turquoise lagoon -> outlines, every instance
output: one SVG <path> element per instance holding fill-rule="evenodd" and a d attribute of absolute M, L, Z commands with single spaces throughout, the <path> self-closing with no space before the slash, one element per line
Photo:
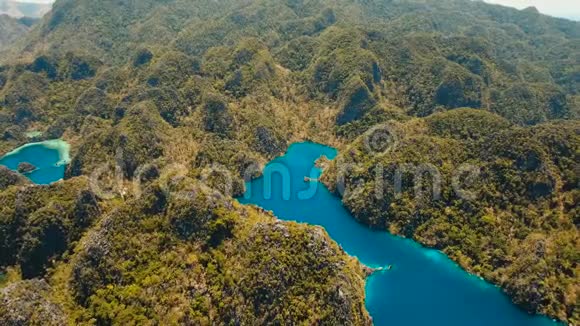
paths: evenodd
<path fill-rule="evenodd" d="M 355 256 L 364 264 L 371 267 L 393 266 L 391 270 L 376 273 L 368 278 L 366 286 L 366 305 L 376 325 L 434 326 L 554 326 L 558 324 L 543 316 L 532 316 L 515 306 L 501 290 L 479 278 L 464 271 L 441 252 L 423 247 L 414 241 L 394 236 L 382 231 L 374 231 L 357 222 L 344 207 L 339 199 L 330 193 L 323 184 L 315 182 L 304 183 L 305 175 L 316 179 L 322 172 L 313 165 L 322 154 L 331 159 L 336 157 L 337 151 L 330 147 L 313 143 L 294 143 L 284 156 L 275 159 L 265 167 L 263 176 L 248 183 L 246 193 L 238 199 L 243 204 L 253 204 L 274 212 L 277 218 L 323 226 L 331 237 L 351 255 Z M 289 187 L 282 187 L 284 177 Z"/>
<path fill-rule="evenodd" d="M 16 171 L 19 164 L 23 162 L 27 162 L 32 164 L 38 169 L 25 175 L 33 182 L 42 185 L 52 183 L 62 179 L 64 175 L 66 164 L 70 161 L 69 154 L 70 145 L 62 140 L 51 140 L 43 142 L 31 143 L 27 144 L 14 150 L 0 158 L 0 164 L 12 170 Z"/>

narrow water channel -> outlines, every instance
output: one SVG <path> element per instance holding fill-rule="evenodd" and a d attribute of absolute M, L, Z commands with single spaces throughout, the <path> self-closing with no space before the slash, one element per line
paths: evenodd
<path fill-rule="evenodd" d="M 238 199 L 243 204 L 254 204 L 273 211 L 278 218 L 316 225 L 324 227 L 332 238 L 350 254 L 357 257 L 364 264 L 371 267 L 382 267 L 392 265 L 392 269 L 374 274 L 366 282 L 366 305 L 376 325 L 386 325 L 423 326 L 428 325 L 455 326 L 554 326 L 558 324 L 543 316 L 531 316 L 517 307 L 496 287 L 464 271 L 442 253 L 422 247 L 416 242 L 391 235 L 386 232 L 374 231 L 358 223 L 343 206 L 340 199 L 331 194 L 323 184 L 314 181 L 306 182 L 304 177 L 318 178 L 321 171 L 315 167 L 315 161 L 323 155 L 332 160 L 338 152 L 330 147 L 313 143 L 296 143 L 291 145 L 287 153 L 269 163 L 265 168 L 263 176 L 248 183 L 246 193 Z"/>

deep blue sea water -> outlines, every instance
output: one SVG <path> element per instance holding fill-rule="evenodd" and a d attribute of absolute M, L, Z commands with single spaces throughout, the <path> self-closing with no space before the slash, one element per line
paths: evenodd
<path fill-rule="evenodd" d="M 322 171 L 314 167 L 314 162 L 323 155 L 333 159 L 337 154 L 336 149 L 315 143 L 294 143 L 284 156 L 275 159 L 265 167 L 263 176 L 248 183 L 245 195 L 237 199 L 243 204 L 254 204 L 273 211 L 278 218 L 288 220 L 323 226 L 332 238 L 350 254 L 357 257 L 364 264 L 371 267 L 393 266 L 391 270 L 377 273 L 368 278 L 366 286 L 366 305 L 376 325 L 435 326 L 552 326 L 559 325 L 544 316 L 532 316 L 519 309 L 496 287 L 464 271 L 439 251 L 425 248 L 411 240 L 401 238 L 382 231 L 374 231 L 357 222 L 343 206 L 340 199 L 331 194 L 322 183 L 304 181 L 305 176 L 318 177 Z"/>
<path fill-rule="evenodd" d="M 16 171 L 19 164 L 23 162 L 27 162 L 32 164 L 38 168 L 36 170 L 25 175 L 34 183 L 43 185 L 55 182 L 63 178 L 65 170 L 66 157 L 63 157 L 63 153 L 58 149 L 59 141 L 51 141 L 43 143 L 36 143 L 23 146 L 6 155 L 0 159 L 0 164 L 5 166 L 12 170 Z"/>

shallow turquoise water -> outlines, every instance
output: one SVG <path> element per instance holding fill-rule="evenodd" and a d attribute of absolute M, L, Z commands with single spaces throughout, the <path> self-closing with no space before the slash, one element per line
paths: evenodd
<path fill-rule="evenodd" d="M 337 154 L 335 149 L 315 143 L 296 143 L 291 146 L 285 155 L 274 160 L 265 167 L 264 176 L 247 184 L 246 194 L 238 199 L 241 203 L 257 205 L 272 211 L 281 219 L 323 226 L 332 238 L 351 255 L 358 257 L 361 262 L 368 266 L 375 267 L 393 265 L 392 270 L 376 273 L 367 280 L 366 291 L 366 305 L 376 325 L 382 325 L 501 326 L 554 326 L 558 324 L 543 316 L 531 316 L 518 308 L 496 287 L 464 271 L 439 251 L 424 248 L 412 241 L 391 235 L 386 232 L 374 231 L 356 222 L 342 205 L 340 199 L 332 195 L 321 183 L 304 183 L 304 176 L 318 177 L 321 171 L 314 167 L 315 160 L 323 155 L 333 159 Z"/>
<path fill-rule="evenodd" d="M 17 171 L 18 165 L 22 162 L 27 162 L 32 164 L 38 168 L 36 170 L 26 175 L 33 183 L 44 185 L 55 182 L 63 178 L 65 170 L 65 166 L 61 152 L 57 149 L 42 143 L 37 143 L 21 147 L 13 152 L 6 155 L 0 159 L 0 164 L 5 166 L 12 170 Z"/>

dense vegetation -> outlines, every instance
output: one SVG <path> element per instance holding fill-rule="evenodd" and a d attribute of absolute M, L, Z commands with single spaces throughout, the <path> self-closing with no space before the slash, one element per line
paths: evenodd
<path fill-rule="evenodd" d="M 172 0 L 111 1 L 57 0 L 51 13 L 0 56 L 0 153 L 30 140 L 30 131 L 42 132 L 36 139 L 64 138 L 74 146 L 64 182 L 48 187 L 27 187 L 24 178 L 0 170 L 2 253 L 0 283 L 7 283 L 0 296 L 9 309 L 0 310 L 0 317 L 25 319 L 33 322 L 123 324 L 154 320 L 160 323 L 227 324 L 294 323 L 359 324 L 369 322 L 363 304 L 362 269 L 316 228 L 279 222 L 256 209 L 240 207 L 228 197 L 243 192 L 243 180 L 259 175 L 260 166 L 283 152 L 292 141 L 311 139 L 341 147 L 341 160 L 361 164 L 362 168 L 347 172 L 346 180 L 358 180 L 357 192 L 349 182 L 343 202 L 361 222 L 411 237 L 427 245 L 440 248 L 466 268 L 502 286 L 516 302 L 531 311 L 545 313 L 573 324 L 578 321 L 575 289 L 578 282 L 578 145 L 580 102 L 579 23 L 545 16 L 532 9 L 520 11 L 467 0 L 368 0 L 260 0 L 254 1 Z M 372 196 L 374 166 L 383 165 L 386 179 L 393 177 L 392 165 L 400 163 L 433 164 L 447 181 L 463 162 L 480 167 L 483 175 L 476 201 L 457 199 L 450 184 L 443 184 L 440 200 L 414 201 L 413 171 L 403 173 L 401 197 L 386 189 L 380 200 Z M 397 131 L 399 146 L 387 155 L 370 154 L 365 132 L 385 129 Z M 167 180 L 191 180 L 186 186 L 205 190 L 191 203 L 167 194 Z M 36 302 L 44 308 L 33 315 L 19 302 Z M 324 177 L 332 187 L 337 171 L 334 164 Z M 87 185 L 87 176 L 99 177 L 101 190 Z M 134 191 L 135 181 L 148 185 L 148 190 Z M 224 177 L 234 180 L 231 189 L 223 188 Z"/>
<path fill-rule="evenodd" d="M 385 152 L 375 150 L 382 147 L 369 148 L 366 134 L 354 141 L 323 176 L 332 189 L 342 194 L 344 204 L 361 222 L 411 238 L 431 247 L 440 249 L 467 269 L 503 287 L 513 300 L 532 312 L 542 312 L 565 320 L 578 321 L 576 290 L 578 278 L 578 202 L 580 198 L 578 167 L 580 148 L 580 125 L 575 122 L 557 122 L 525 128 L 513 127 L 499 116 L 469 109 L 460 109 L 401 124 L 383 125 L 383 132 L 390 132 L 396 141 L 385 143 Z M 349 171 L 340 171 L 344 166 L 349 166 Z"/>
<path fill-rule="evenodd" d="M 165 324 L 257 324 L 285 322 L 360 324 L 368 322 L 362 301 L 363 273 L 358 263 L 349 258 L 320 230 L 298 225 L 276 222 L 274 218 L 252 208 L 240 207 L 213 190 L 190 182 L 183 182 L 176 186 L 185 188 L 192 193 L 190 198 L 170 197 L 156 184 L 151 185 L 140 200 L 117 208 L 89 233 L 78 247 L 70 264 L 61 266 L 54 275 L 68 283 L 70 291 L 64 294 L 66 304 L 76 307 L 69 317 L 76 322 L 88 322 L 95 318 L 99 324 L 156 321 Z"/>
<path fill-rule="evenodd" d="M 99 207 L 95 197 L 89 190 L 86 180 L 79 179 L 63 184 L 59 184 L 49 187 L 11 187 L 0 194 L 1 212 L 1 247 L 0 266 L 19 265 L 23 278 L 30 278 L 41 276 L 50 265 L 52 260 L 58 257 L 68 249 L 72 248 L 73 243 L 79 239 L 86 228 L 90 226 L 99 213 Z"/>

